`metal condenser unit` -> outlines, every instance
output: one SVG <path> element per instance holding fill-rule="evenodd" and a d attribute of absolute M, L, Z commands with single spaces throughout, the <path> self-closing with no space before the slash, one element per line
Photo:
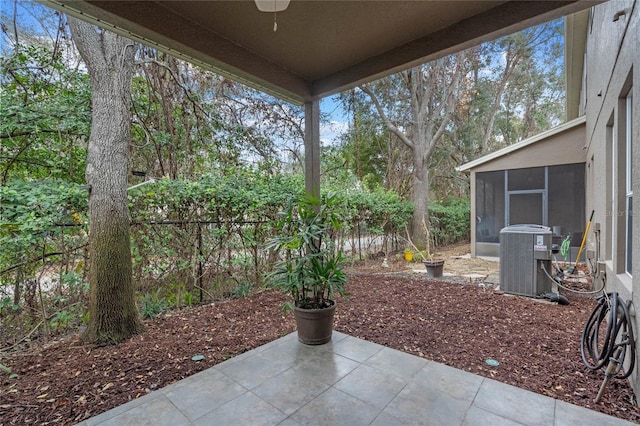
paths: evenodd
<path fill-rule="evenodd" d="M 500 232 L 500 289 L 507 293 L 534 297 L 551 292 L 552 288 L 552 282 L 546 274 L 544 268 L 551 275 L 551 255 L 552 233 L 549 227 L 538 225 L 525 224 L 527 225 L 513 225 L 503 228 Z"/>

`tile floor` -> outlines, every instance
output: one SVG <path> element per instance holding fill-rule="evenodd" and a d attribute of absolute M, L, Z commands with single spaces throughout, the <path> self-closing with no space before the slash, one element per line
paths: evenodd
<path fill-rule="evenodd" d="M 332 342 L 319 346 L 307 346 L 299 343 L 295 332 L 152 393 L 82 422 L 81 426 L 136 425 L 283 425 L 484 425 L 623 425 L 631 423 L 424 359 L 334 331 Z"/>

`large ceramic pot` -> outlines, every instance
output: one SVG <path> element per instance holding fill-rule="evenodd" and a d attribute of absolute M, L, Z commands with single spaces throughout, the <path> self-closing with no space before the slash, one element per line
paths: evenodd
<path fill-rule="evenodd" d="M 309 345 L 319 345 L 324 344 L 330 341 L 332 336 L 333 322 L 333 318 L 336 306 L 334 301 L 331 307 L 320 309 L 302 309 L 295 306 L 294 315 L 296 320 L 298 335 L 298 340 L 302 343 Z"/>
<path fill-rule="evenodd" d="M 442 277 L 443 273 L 443 266 L 445 262 L 443 259 L 435 259 L 433 260 L 427 260 L 423 261 L 426 268 L 428 277 L 435 278 Z"/>

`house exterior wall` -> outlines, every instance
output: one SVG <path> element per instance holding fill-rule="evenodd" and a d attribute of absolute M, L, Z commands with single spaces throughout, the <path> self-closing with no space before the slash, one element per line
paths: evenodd
<path fill-rule="evenodd" d="M 587 169 L 586 194 L 587 211 L 595 210 L 592 228 L 587 241 L 587 254 L 595 266 L 597 278 L 604 274 L 607 292 L 618 292 L 622 298 L 633 302 L 633 319 L 636 336 L 640 333 L 640 224 L 637 199 L 640 192 L 640 47 L 639 3 L 633 0 L 615 0 L 593 7 L 587 29 L 586 62 L 586 94 L 583 106 L 586 112 Z M 632 138 L 631 172 L 632 178 L 631 185 L 635 197 L 632 233 L 627 232 L 626 188 L 627 158 L 623 147 L 629 133 Z M 637 364 L 635 370 L 629 379 L 636 395 L 640 395 L 640 369 Z M 630 274 L 626 263 L 627 235 L 631 240 L 633 257 Z M 633 95 L 631 101 L 632 113 L 627 115 L 629 92 Z M 636 351 L 640 354 L 640 345 L 636 340 Z M 602 279 L 596 279 L 596 286 L 602 283 Z"/>
<path fill-rule="evenodd" d="M 577 163 L 586 162 L 585 148 L 586 127 L 583 125 L 579 125 L 541 141 L 495 159 L 494 160 L 475 167 L 472 171 L 476 173 L 480 172 L 500 170 L 547 166 Z"/>

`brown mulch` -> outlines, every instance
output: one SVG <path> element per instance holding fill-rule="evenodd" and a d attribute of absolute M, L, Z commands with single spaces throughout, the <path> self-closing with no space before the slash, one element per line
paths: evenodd
<path fill-rule="evenodd" d="M 529 298 L 501 295 L 488 288 L 453 282 L 429 280 L 422 274 L 371 269 L 350 272 L 349 300 L 340 300 L 334 328 L 341 332 L 565 401 L 635 422 L 640 422 L 640 410 L 636 405 L 632 390 L 626 381 L 611 380 L 599 405 L 593 402 L 603 378 L 603 373 L 588 371 L 581 361 L 579 345 L 582 328 L 595 303 L 592 299 L 568 296 L 572 304 L 564 306 L 540 302 Z M 292 317 L 282 319 L 279 310 L 283 297 L 271 291 L 263 291 L 242 299 L 229 300 L 168 313 L 144 322 L 148 330 L 116 347 L 93 348 L 79 343 L 78 336 L 74 335 L 44 347 L 33 347 L 29 352 L 0 354 L 0 361 L 18 375 L 17 380 L 0 371 L 0 425 L 29 424 L 73 424 L 103 412 L 292 332 L 295 328 Z M 492 368 L 484 362 L 493 358 L 501 364 Z M 190 359 L 195 355 L 204 355 L 204 361 L 195 362 Z"/>

